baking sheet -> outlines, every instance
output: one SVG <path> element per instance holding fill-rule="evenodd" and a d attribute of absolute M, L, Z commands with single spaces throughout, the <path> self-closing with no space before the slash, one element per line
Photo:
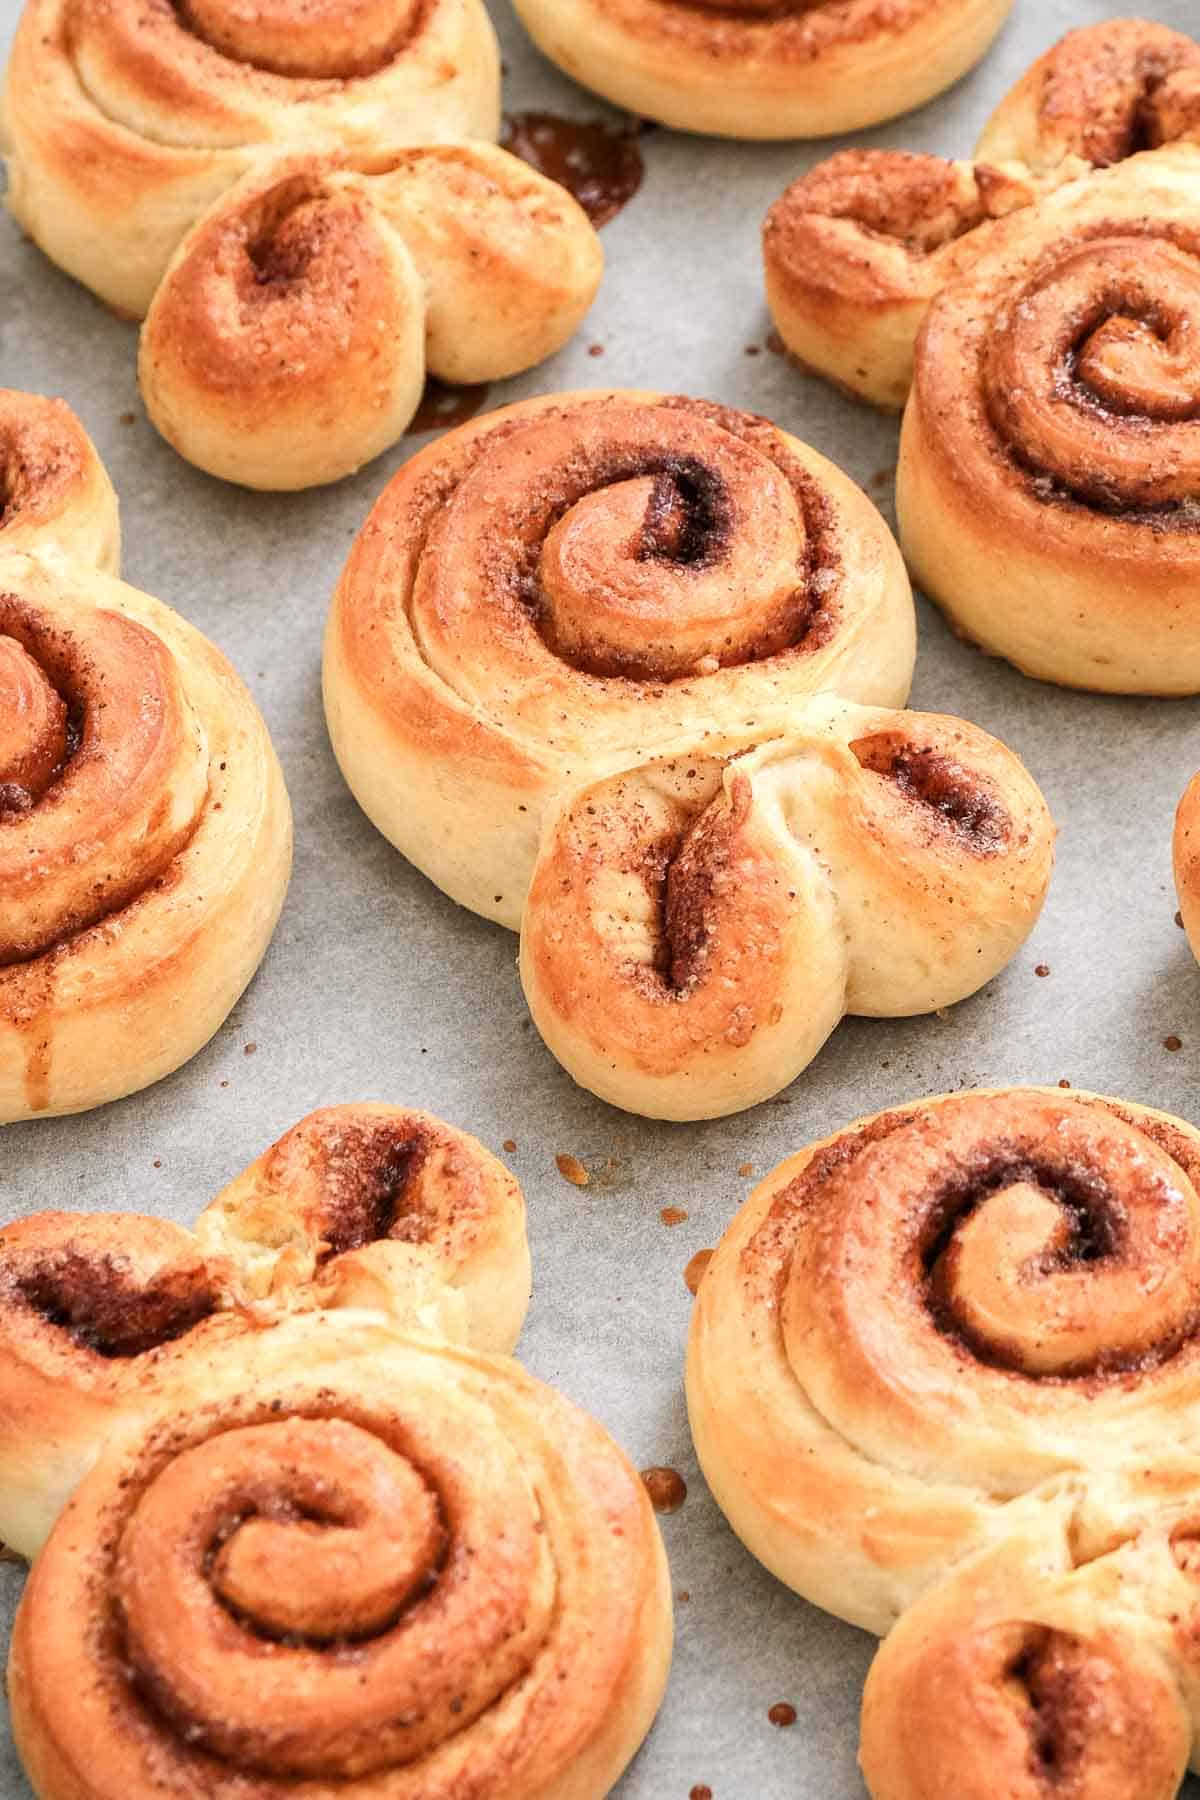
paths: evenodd
<path fill-rule="evenodd" d="M 97 442 L 122 498 L 126 577 L 177 607 L 229 652 L 261 704 L 284 764 L 297 820 L 296 868 L 289 902 L 262 971 L 216 1040 L 184 1070 L 152 1090 L 83 1117 L 12 1127 L 0 1135 L 0 1222 L 44 1207 L 133 1208 L 189 1221 L 223 1184 L 312 1107 L 373 1098 L 430 1108 L 508 1154 L 528 1197 L 536 1290 L 520 1352 L 527 1365 L 604 1420 L 640 1466 L 668 1464 L 686 1477 L 688 1501 L 663 1523 L 679 1604 L 674 1680 L 654 1733 L 617 1791 L 622 1800 L 684 1800 L 701 1783 L 719 1800 L 862 1800 L 855 1760 L 860 1692 L 873 1642 L 799 1601 L 754 1564 L 705 1492 L 690 1445 L 680 1378 L 690 1308 L 682 1271 L 695 1250 L 714 1244 L 757 1174 L 861 1113 L 941 1090 L 988 1083 L 1070 1081 L 1199 1119 L 1200 974 L 1175 923 L 1169 847 L 1174 806 L 1200 759 L 1200 703 L 1101 699 L 1040 686 L 957 642 L 924 602 L 914 706 L 961 713 L 1008 740 L 1040 779 L 1062 829 L 1056 882 L 1038 932 L 1005 974 L 945 1018 L 843 1024 L 814 1066 L 777 1100 L 747 1115 L 702 1126 L 661 1126 L 620 1115 L 573 1087 L 531 1029 L 515 970 L 516 939 L 458 910 L 375 834 L 344 788 L 326 741 L 319 695 L 319 642 L 331 585 L 370 503 L 418 441 L 410 439 L 346 484 L 298 497 L 253 496 L 208 479 L 177 459 L 143 418 L 135 382 L 135 334 L 43 259 L 6 218 L 0 224 L 0 384 L 66 395 Z M 598 383 L 687 391 L 768 414 L 846 467 L 888 509 L 898 429 L 769 353 L 757 247 L 761 215 L 786 182 L 833 147 L 727 145 L 657 131 L 644 138 L 644 190 L 604 234 L 609 267 L 600 300 L 578 339 L 548 366 L 494 390 L 494 402 Z M 1030 61 L 1066 29 L 1126 10 L 1097 0 L 1022 0 L 992 56 L 945 100 L 853 141 L 967 155 L 988 112 Z M 536 57 L 504 0 L 489 0 L 505 45 L 507 106 L 595 118 L 607 110 Z M 29 1796 L 6 1730 L 0 1736 L 0 1795 Z M 1179 29 L 1196 25 L 1191 0 L 1157 0 L 1146 13 Z M 0 1637 L 6 1636 L 23 1574 L 0 1565 Z M 554 1165 L 560 1151 L 580 1157 L 595 1176 L 586 1190 L 567 1184 Z M 0 51 L 7 52 L 18 0 L 0 0 Z M 791 1730 L 767 1721 L 778 1701 L 798 1710 Z M 685 1208 L 686 1223 L 664 1226 L 665 1206 Z"/>

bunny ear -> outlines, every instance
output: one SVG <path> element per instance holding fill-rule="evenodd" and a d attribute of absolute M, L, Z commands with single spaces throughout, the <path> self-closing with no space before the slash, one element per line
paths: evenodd
<path fill-rule="evenodd" d="M 117 497 L 99 455 L 78 418 L 64 401 L 0 388 L 0 552 L 61 553 L 78 562 L 115 575 L 119 566 L 120 538 Z"/>
<path fill-rule="evenodd" d="M 1036 921 L 1050 877 L 1054 830 L 1042 796 L 1011 751 L 962 721 L 815 700 L 780 736 L 721 763 L 709 753 L 653 764 L 578 791 L 546 828 L 523 922 L 521 970 L 532 1014 L 549 1047 L 579 1083 L 630 1111 L 671 1118 L 715 1117 L 755 1104 L 786 1085 L 807 1066 L 846 1011 L 893 1015 L 932 1010 L 972 993 L 1009 961 Z"/>
<path fill-rule="evenodd" d="M 1194 1730 L 1176 1678 L 1161 1654 L 1159 1634 L 1150 1618 L 1139 1617 L 1134 1593 L 1113 1608 L 1109 1584 L 1130 1576 L 1118 1551 L 1111 1573 L 1095 1563 L 1073 1574 L 1068 1546 L 1049 1507 L 1042 1531 L 1019 1531 L 1003 1549 L 969 1562 L 915 1605 L 885 1640 L 870 1670 L 864 1696 L 860 1760 L 873 1800 L 932 1800 L 951 1792 L 960 1800 L 1039 1800 L 1059 1790 L 1086 1800 L 1174 1800 L 1185 1774 Z"/>
<path fill-rule="evenodd" d="M 371 178 L 371 196 L 406 242 L 424 284 L 427 304 L 427 359 L 432 372 L 450 383 L 473 384 L 502 379 L 538 364 L 561 348 L 578 328 L 596 296 L 603 271 L 603 250 L 588 217 L 566 190 L 505 151 L 484 143 L 421 146 L 380 160 L 389 167 Z"/>
<path fill-rule="evenodd" d="M 363 182 L 326 159 L 298 157 L 271 162 L 239 183 L 194 227 L 171 262 L 143 326 L 139 363 L 143 395 L 151 420 L 181 454 L 209 472 L 254 488 L 295 489 L 336 480 L 378 454 L 400 436 L 416 410 L 424 383 L 425 303 L 421 283 L 404 242 L 374 207 Z"/>
<path fill-rule="evenodd" d="M 232 1326 L 231 1318 L 218 1316 L 229 1294 L 228 1270 L 202 1256 L 192 1235 L 181 1227 L 140 1215 L 43 1213 L 0 1230 L 0 1539 L 28 1556 L 36 1551 L 69 1495 L 111 1432 L 146 1408 L 173 1363 L 193 1346 L 198 1331 L 209 1344 Z"/>
<path fill-rule="evenodd" d="M 377 1105 L 349 1105 L 319 1110 L 300 1122 L 221 1193 L 197 1221 L 197 1237 L 213 1255 L 229 1257 L 249 1295 L 299 1307 L 364 1306 L 389 1312 L 401 1323 L 439 1317 L 478 1348 L 511 1352 L 523 1322 L 531 1286 L 523 1197 L 515 1179 L 477 1140 L 424 1113 Z"/>
<path fill-rule="evenodd" d="M 1017 162 L 1037 178 L 1075 174 L 1111 165 L 1136 152 L 1187 136 L 1197 123 L 1195 107 L 1196 81 L 1200 73 L 1200 45 L 1182 33 L 1145 19 L 1121 18 L 1073 30 L 1036 61 L 992 114 L 979 142 L 977 156 L 988 161 Z"/>
<path fill-rule="evenodd" d="M 764 222 L 763 248 L 768 304 L 784 345 L 806 366 L 881 408 L 901 410 L 911 386 L 915 338 L 930 301 L 988 240 L 988 223 L 1030 203 L 1036 193 L 1031 183 L 992 167 L 894 151 L 840 152 L 791 185 L 771 209 Z"/>
<path fill-rule="evenodd" d="M 510 1362 L 403 1336 L 382 1322 L 301 1318 L 205 1359 L 190 1394 L 108 1452 L 40 1557 L 22 1602 L 10 1669 L 15 1738 L 40 1792 L 85 1791 L 91 1800 L 146 1794 L 214 1793 L 244 1784 L 268 1800 L 304 1786 L 427 1796 L 431 1800 L 474 1793 L 496 1800 L 609 1792 L 647 1732 L 663 1693 L 670 1653 L 670 1590 L 665 1558 L 645 1489 L 624 1456 L 596 1423 Z M 73 1777 L 81 1743 L 89 1747 L 86 1791 Z"/>
<path fill-rule="evenodd" d="M 533 1018 L 549 1047 L 576 1080 L 612 1103 L 646 1116 L 680 1119 L 718 1116 L 750 1106 L 787 1084 L 811 1059 L 845 1011 L 846 941 L 834 891 L 817 859 L 794 843 L 774 806 L 759 794 L 752 755 L 723 764 L 698 755 L 653 765 L 583 790 L 547 828 L 522 928 L 521 973 Z"/>

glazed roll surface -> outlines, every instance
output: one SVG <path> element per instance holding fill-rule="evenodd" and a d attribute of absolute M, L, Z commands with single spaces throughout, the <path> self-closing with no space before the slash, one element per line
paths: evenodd
<path fill-rule="evenodd" d="M 664 753 L 708 730 L 716 741 L 750 722 L 781 729 L 798 701 L 823 688 L 876 704 L 902 704 L 911 678 L 915 639 L 911 597 L 895 546 L 874 507 L 833 465 L 764 420 L 695 400 L 616 391 L 522 403 L 456 431 L 408 463 L 385 490 L 358 539 L 335 595 L 325 641 L 326 716 L 340 765 L 360 803 L 379 829 L 454 899 L 513 928 L 518 927 L 547 804 L 568 786 Z"/>
<path fill-rule="evenodd" d="M 788 730 L 765 742 L 704 734 L 685 752 L 579 789 L 547 824 L 522 927 L 521 973 L 533 1017 L 550 1048 L 580 1085 L 633 1112 L 674 1120 L 718 1116 L 757 1104 L 785 1086 L 808 1065 L 845 1012 L 895 1016 L 934 1010 L 972 994 L 1010 960 L 1037 920 L 1050 878 L 1055 830 L 1039 789 L 1010 750 L 963 721 L 917 713 L 879 711 L 819 696 L 794 709 Z"/>
<path fill-rule="evenodd" d="M 523 1199 L 516 1181 L 474 1138 L 424 1113 L 377 1104 L 328 1107 L 301 1120 L 201 1212 L 194 1230 L 136 1214 L 37 1213 L 0 1229 L 0 1540 L 27 1556 L 39 1549 L 65 1502 L 108 1439 L 202 1377 L 203 1358 L 212 1346 L 238 1338 L 247 1349 L 294 1313 L 385 1315 L 410 1331 L 506 1354 L 514 1348 L 523 1321 L 531 1285 Z"/>
<path fill-rule="evenodd" d="M 123 313 L 144 315 L 173 251 L 199 215 L 268 149 L 334 151 L 462 136 L 495 139 L 500 125 L 498 45 L 481 0 L 344 0 L 317 5 L 281 0 L 250 8 L 228 0 L 149 0 L 27 0 L 14 43 L 3 104 L 9 167 L 8 205 L 23 226 L 50 257 Z"/>
<path fill-rule="evenodd" d="M 607 1793 L 647 1732 L 662 1695 L 670 1653 L 670 1593 L 661 1541 L 640 1479 L 598 1424 L 509 1362 L 405 1337 L 361 1317 L 343 1324 L 294 1319 L 247 1351 L 207 1356 L 186 1406 L 115 1445 L 82 1486 L 33 1570 L 19 1612 L 9 1676 L 16 1739 L 41 1800 L 116 1800 L 131 1793 L 388 1796 L 390 1800 L 578 1800 Z"/>
<path fill-rule="evenodd" d="M 677 128 L 738 138 L 805 138 L 857 130 L 914 109 L 952 84 L 983 56 L 1011 8 L 1011 0 L 803 0 L 781 5 L 772 0 L 746 0 L 730 6 L 711 0 L 517 0 L 517 10 L 541 50 L 580 83 L 630 111 Z"/>

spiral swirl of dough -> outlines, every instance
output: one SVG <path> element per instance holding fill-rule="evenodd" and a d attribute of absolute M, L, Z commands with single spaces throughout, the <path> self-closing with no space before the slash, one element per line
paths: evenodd
<path fill-rule="evenodd" d="M 661 1543 L 641 1481 L 600 1426 L 509 1362 L 402 1336 L 378 1324 L 295 1318 L 253 1345 L 210 1354 L 198 1368 L 191 1402 L 123 1439 L 84 1482 L 38 1560 L 21 1604 L 9 1673 L 15 1736 L 35 1788 L 46 1799 L 115 1800 L 132 1792 L 287 1795 L 307 1786 L 358 1797 L 540 1800 L 608 1791 L 646 1733 L 661 1697 L 670 1653 L 670 1595 Z"/>
<path fill-rule="evenodd" d="M 253 7 L 227 0 L 27 0 L 13 47 L 4 101 L 10 177 L 8 205 L 46 254 L 123 313 L 144 315 L 173 251 L 202 212 L 268 151 L 327 152 L 463 137 L 495 140 L 499 129 L 499 56 L 483 0 L 260 0 Z"/>
<path fill-rule="evenodd" d="M 916 377 L 904 424 L 896 493 L 902 545 L 918 584 L 944 607 L 964 634 L 1041 678 L 1103 691 L 1185 694 L 1200 690 L 1196 592 L 1200 563 L 1200 360 L 1193 338 L 1200 292 L 1200 236 L 1195 227 L 1200 147 L 1181 144 L 1134 159 L 1068 187 L 1012 219 L 972 268 L 933 303 L 918 340 Z M 984 569 L 1003 544 L 1003 568 Z"/>
<path fill-rule="evenodd" d="M 695 400 L 620 392 L 561 396 L 516 406 L 462 428 L 408 463 L 385 490 L 358 539 L 334 599 L 324 651 L 326 708 L 335 751 L 360 804 L 383 833 L 455 899 L 514 928 L 518 927 L 546 806 L 564 787 L 691 744 L 700 731 L 783 730 L 798 700 L 824 688 L 877 704 L 902 704 L 911 676 L 914 641 L 910 593 L 891 538 L 875 510 L 838 470 L 766 421 Z"/>
<path fill-rule="evenodd" d="M 0 1540 L 28 1556 L 40 1547 L 65 1501 L 106 1440 L 131 1419 L 142 1416 L 190 1373 L 215 1343 L 267 1334 L 294 1312 L 385 1314 L 411 1329 L 497 1353 L 511 1352 L 521 1329 L 531 1286 L 523 1197 L 515 1179 L 475 1139 L 422 1112 L 365 1104 L 326 1108 L 303 1119 L 229 1185 L 199 1217 L 194 1230 L 135 1214 L 37 1213 L 0 1229 Z"/>
<path fill-rule="evenodd" d="M 208 641 L 158 601 L 66 559 L 11 555 L 0 561 L 0 689 L 9 697 L 0 738 L 0 1120 L 85 1109 L 148 1086 L 194 1055 L 226 1018 L 266 950 L 286 891 L 291 849 L 290 812 L 280 771 L 260 716 L 231 668 Z"/>
<path fill-rule="evenodd" d="M 1148 1108 L 1059 1089 L 1015 1089 L 942 1096 L 861 1121 L 785 1162 L 759 1187 L 728 1231 L 700 1283 L 689 1348 L 688 1405 L 701 1462 L 719 1504 L 750 1550 L 799 1593 L 885 1637 L 865 1690 L 861 1762 L 873 1800 L 982 1800 L 998 1791 L 1022 1800 L 1068 1793 L 1083 1800 L 1172 1800 L 1197 1740 L 1200 1712 L 1196 1576 L 1200 1535 L 1200 1131 Z"/>
<path fill-rule="evenodd" d="M 338 480 L 387 448 L 403 434 L 418 407 L 428 371 L 451 383 L 484 383 L 508 377 L 553 355 L 573 334 L 596 296 L 604 263 L 599 239 L 583 211 L 565 190 L 505 151 L 486 144 L 424 146 L 364 157 L 294 156 L 272 160 L 246 177 L 206 213 L 179 248 L 150 307 L 141 338 L 139 381 L 151 421 L 184 457 L 217 476 L 261 489 L 293 489 Z"/>
<path fill-rule="evenodd" d="M 931 300 L 971 268 L 997 237 L 996 221 L 1044 199 L 1058 188 L 1145 152 L 1200 138 L 1200 45 L 1178 32 L 1141 19 L 1121 19 L 1074 30 L 1036 62 L 996 110 L 979 140 L 974 163 L 882 150 L 840 152 L 793 184 L 767 214 L 763 243 L 768 299 L 780 336 L 802 363 L 878 406 L 900 409 L 912 384 L 914 340 Z"/>
<path fill-rule="evenodd" d="M 827 1609 L 883 1633 L 920 1592 L 968 1554 L 1006 1540 L 1030 1495 L 1042 1502 L 1064 1476 L 1086 1477 L 1095 1507 L 1112 1524 L 1134 1514 L 1177 1458 L 1190 1468 L 1200 1388 L 1200 1133 L 1164 1115 L 1083 1094 L 1021 1089 L 940 1097 L 863 1121 L 790 1159 L 761 1185 L 727 1233 L 702 1283 L 689 1347 L 689 1404 L 702 1462 L 724 1511 L 751 1549 L 786 1581 Z M 787 1469 L 799 1471 L 792 1491 L 779 1486 Z"/>
<path fill-rule="evenodd" d="M 786 1085 L 809 1064 L 845 1012 L 900 1016 L 943 1007 L 977 990 L 1010 960 L 1037 920 L 1050 876 L 1055 832 L 1040 792 L 1011 751 L 963 721 L 905 712 L 882 712 L 820 697 L 795 708 L 787 732 L 764 743 L 697 741 L 691 751 L 581 789 L 547 827 L 522 926 L 522 975 L 533 1018 L 556 1056 L 579 1083 L 629 1111 L 675 1119 L 717 1116 L 757 1104 Z"/>
<path fill-rule="evenodd" d="M 517 0 L 517 10 L 541 50 L 575 79 L 627 110 L 677 128 L 737 138 L 773 139 L 819 137 L 863 128 L 915 109 L 949 86 L 983 57 L 1011 8 L 1012 0 L 784 0 L 585 0 Z"/>

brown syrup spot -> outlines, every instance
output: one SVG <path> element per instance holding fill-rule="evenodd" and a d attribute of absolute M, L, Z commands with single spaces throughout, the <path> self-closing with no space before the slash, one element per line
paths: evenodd
<path fill-rule="evenodd" d="M 739 1165 L 738 1172 L 739 1176 L 746 1178 L 751 1177 L 754 1173 L 754 1164 L 750 1162 L 745 1162 Z"/>
<path fill-rule="evenodd" d="M 670 1205 L 661 1209 L 660 1217 L 664 1226 L 671 1227 L 677 1226 L 687 1221 L 689 1216 L 686 1210 L 674 1205 Z"/>
<path fill-rule="evenodd" d="M 590 1178 L 588 1169 L 578 1158 L 568 1153 L 558 1153 L 555 1159 L 559 1174 L 574 1186 L 582 1188 L 589 1184 Z"/>
<path fill-rule="evenodd" d="M 1034 972 L 1037 977 L 1042 978 L 1050 977 L 1051 972 L 1050 967 L 1044 964 L 1040 964 L 1035 967 Z"/>
<path fill-rule="evenodd" d="M 124 426 L 132 426 L 136 421 L 136 414 L 131 411 L 126 411 L 119 415 L 119 423 Z"/>
<path fill-rule="evenodd" d="M 548 112 L 530 111 L 506 116 L 502 138 L 503 147 L 526 162 L 538 172 L 568 189 L 597 228 L 613 220 L 638 192 L 645 176 L 644 162 L 636 140 L 639 133 L 637 125 L 614 126 L 601 121 L 570 120 Z"/>
<path fill-rule="evenodd" d="M 516 1152 L 517 1148 L 517 1142 L 511 1138 L 504 1140 L 502 1147 L 505 1152 L 510 1154 Z"/>
<path fill-rule="evenodd" d="M 80 1347 L 107 1359 L 132 1358 L 182 1337 L 217 1311 L 217 1297 L 203 1271 L 197 1267 L 169 1269 L 140 1285 L 127 1259 L 119 1256 L 95 1256 L 67 1249 L 47 1256 L 41 1264 L 19 1272 L 13 1285 L 26 1304 L 54 1327 L 63 1330 Z"/>
<path fill-rule="evenodd" d="M 770 1708 L 767 1715 L 770 1722 L 775 1726 L 781 1729 L 791 1728 L 797 1721 L 797 1712 L 795 1707 L 788 1703 L 777 1703 Z"/>
<path fill-rule="evenodd" d="M 1165 1049 L 1172 1053 L 1180 1051 L 1184 1045 L 1181 1038 L 1174 1034 L 1165 1037 L 1163 1041 L 1163 1045 Z"/>
<path fill-rule="evenodd" d="M 243 1054 L 248 1057 L 256 1054 L 258 1047 L 256 1042 L 251 1041 L 245 1044 Z"/>
<path fill-rule="evenodd" d="M 588 355 L 593 358 L 599 358 L 604 356 L 606 352 L 604 344 L 594 343 L 589 346 Z"/>
<path fill-rule="evenodd" d="M 713 1800 L 713 1790 L 708 1785 L 698 1784 L 692 1787 L 689 1792 L 689 1800 Z"/>
<path fill-rule="evenodd" d="M 1176 926 L 1180 929 L 1184 929 L 1184 921 L 1181 911 L 1177 910 L 1174 915 L 1174 921 Z"/>
<path fill-rule="evenodd" d="M 685 1268 L 684 1275 L 685 1284 L 693 1296 L 697 1294 L 702 1280 L 715 1252 L 711 1249 L 705 1249 L 696 1253 L 689 1261 Z"/>
<path fill-rule="evenodd" d="M 407 436 L 453 429 L 467 423 L 477 415 L 487 402 L 490 392 L 488 384 L 453 386 L 431 375 L 427 377 L 424 393 L 415 415 L 407 428 Z"/>
<path fill-rule="evenodd" d="M 1065 1078 L 1061 1078 L 1058 1083 L 1058 1086 L 1062 1089 L 1070 1089 L 1072 1085 L 1070 1081 Z"/>
<path fill-rule="evenodd" d="M 656 1513 L 671 1514 L 677 1512 L 685 1504 L 688 1489 L 685 1482 L 677 1471 L 669 1467 L 655 1466 L 642 1471 L 641 1478 Z"/>

